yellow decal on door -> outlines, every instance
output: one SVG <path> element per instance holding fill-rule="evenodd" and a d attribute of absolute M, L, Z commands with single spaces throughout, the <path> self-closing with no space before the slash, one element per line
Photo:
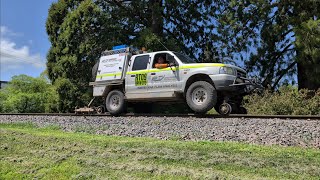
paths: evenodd
<path fill-rule="evenodd" d="M 135 79 L 135 85 L 138 86 L 146 86 L 147 84 L 147 73 L 143 73 L 145 74 L 136 74 Z"/>

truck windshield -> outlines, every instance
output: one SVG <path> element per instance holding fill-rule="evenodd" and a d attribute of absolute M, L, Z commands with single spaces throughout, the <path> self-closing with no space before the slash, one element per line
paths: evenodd
<path fill-rule="evenodd" d="M 195 63 L 197 62 L 186 55 L 181 54 L 181 53 L 174 52 L 174 53 L 181 61 L 181 62 L 186 64 L 191 63 Z"/>

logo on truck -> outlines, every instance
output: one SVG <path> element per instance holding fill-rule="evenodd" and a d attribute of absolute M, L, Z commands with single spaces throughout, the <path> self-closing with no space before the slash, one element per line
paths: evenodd
<path fill-rule="evenodd" d="M 146 86 L 147 84 L 147 74 L 145 73 L 143 74 L 136 74 L 135 79 L 135 85 L 138 86 Z"/>

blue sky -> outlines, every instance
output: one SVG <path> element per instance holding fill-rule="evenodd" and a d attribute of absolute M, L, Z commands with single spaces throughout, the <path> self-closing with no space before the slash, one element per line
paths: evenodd
<path fill-rule="evenodd" d="M 13 75 L 26 74 L 35 77 L 39 76 L 45 69 L 46 55 L 50 45 L 47 34 L 46 35 L 45 24 L 48 14 L 48 10 L 51 4 L 58 0 L 0 0 L 0 24 L 1 28 L 0 45 L 0 81 L 9 81 Z"/>

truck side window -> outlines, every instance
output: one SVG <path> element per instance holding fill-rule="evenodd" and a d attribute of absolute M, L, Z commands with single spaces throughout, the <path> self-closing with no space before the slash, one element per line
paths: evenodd
<path fill-rule="evenodd" d="M 169 63 L 166 59 L 166 57 L 168 53 L 159 53 L 155 55 L 154 58 L 153 62 L 152 67 L 155 68 L 155 65 L 158 63 L 161 63 L 159 62 L 158 61 L 160 56 L 161 57 L 164 59 L 164 63 L 163 61 L 162 64 L 168 64 Z"/>
<path fill-rule="evenodd" d="M 132 69 L 132 71 L 142 70 L 147 69 L 147 67 L 149 60 L 149 55 L 142 55 L 144 56 L 139 56 L 135 58 Z"/>

